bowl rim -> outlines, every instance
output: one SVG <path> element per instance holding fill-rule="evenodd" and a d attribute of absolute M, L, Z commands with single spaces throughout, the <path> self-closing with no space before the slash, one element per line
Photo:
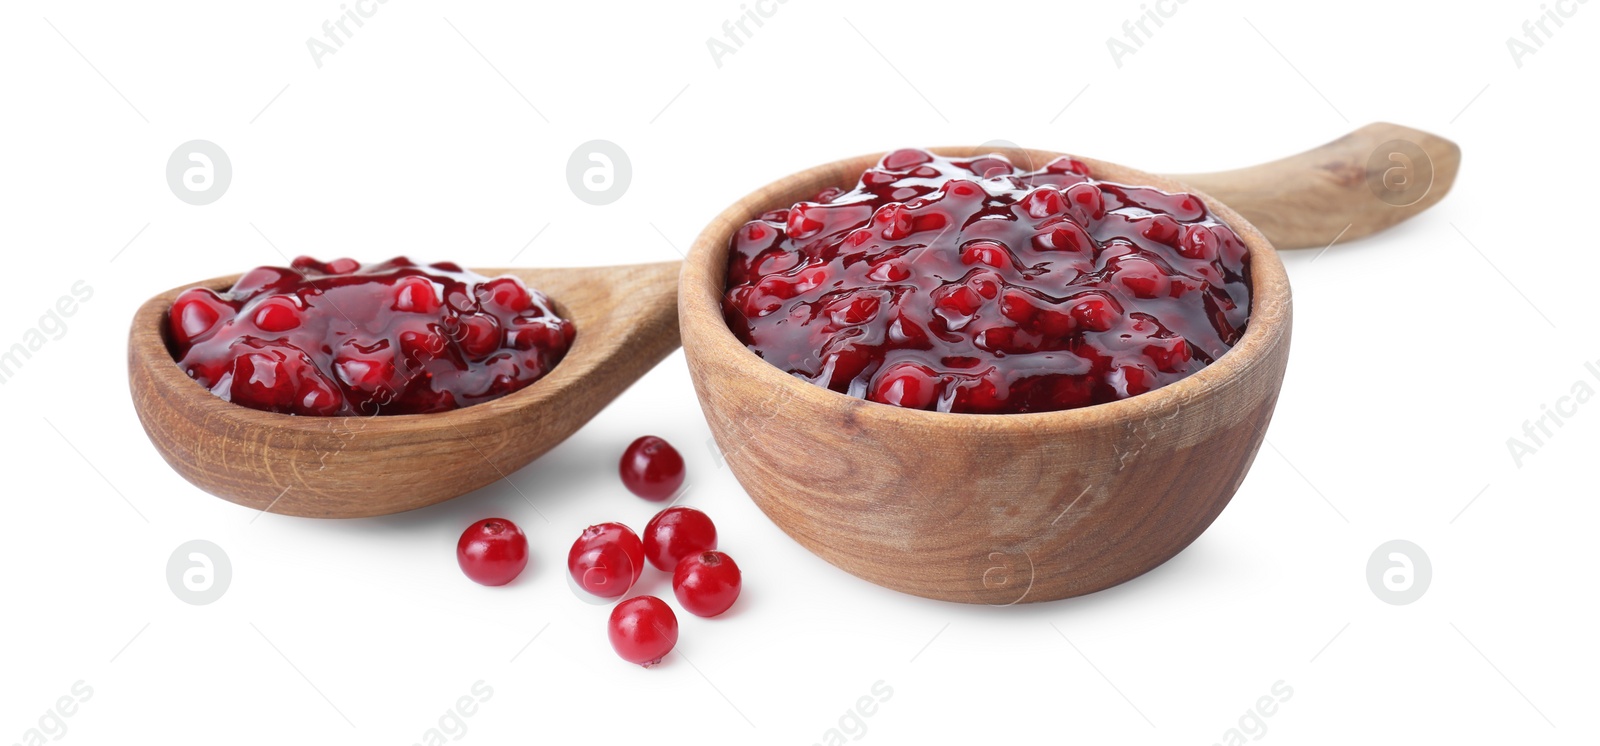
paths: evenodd
<path fill-rule="evenodd" d="M 1113 402 L 1047 412 L 996 414 L 954 413 L 909 409 L 849 396 L 790 375 L 755 354 L 736 338 L 722 316 L 721 302 L 726 276 L 726 258 L 732 233 L 764 211 L 785 207 L 779 197 L 803 182 L 824 179 L 847 188 L 891 150 L 866 154 L 822 164 L 776 179 L 737 200 L 711 220 L 696 239 L 684 261 L 678 296 L 680 332 L 691 363 L 700 355 L 715 355 L 784 397 L 796 397 L 821 408 L 853 408 L 852 417 L 876 419 L 897 427 L 1011 429 L 1027 431 L 1071 429 L 1132 421 L 1179 409 L 1183 404 L 1237 383 L 1287 339 L 1291 316 L 1291 294 L 1287 274 L 1275 249 L 1260 231 L 1227 205 L 1178 181 L 1106 161 L 1056 151 L 992 146 L 931 146 L 928 151 L 948 157 L 968 157 L 998 153 L 1018 164 L 1018 156 L 1040 165 L 1064 154 L 1086 163 L 1096 179 L 1192 194 L 1201 199 L 1216 218 L 1233 228 L 1245 245 L 1251 262 L 1251 309 L 1244 337 L 1210 365 L 1178 381 L 1146 393 Z"/>

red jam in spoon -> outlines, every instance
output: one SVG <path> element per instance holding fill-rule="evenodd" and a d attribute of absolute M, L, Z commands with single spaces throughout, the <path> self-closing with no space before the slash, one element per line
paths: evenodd
<path fill-rule="evenodd" d="M 850 192 L 832 187 L 808 201 L 761 215 L 738 229 L 732 239 L 723 310 L 731 329 L 748 348 L 788 373 L 841 393 L 902 407 L 960 413 L 1018 413 L 1064 410 L 1128 398 L 1180 380 L 1214 361 L 1242 337 L 1249 312 L 1249 256 L 1240 238 L 1192 195 L 1095 180 L 1084 163 L 1062 156 L 1036 171 L 1022 172 L 1003 157 L 947 158 L 908 148 L 887 154 Z"/>
<path fill-rule="evenodd" d="M 245 274 L 226 293 L 198 287 L 185 290 L 174 303 L 168 317 L 168 340 L 179 365 L 189 376 L 225 400 L 259 410 L 310 416 L 394 415 L 448 411 L 494 399 L 519 390 L 547 374 L 564 357 L 575 335 L 573 324 L 557 315 L 548 298 L 510 275 L 489 279 L 448 262 L 421 266 L 403 257 L 369 265 L 342 258 L 326 263 L 299 256 L 289 268 L 259 267 Z"/>

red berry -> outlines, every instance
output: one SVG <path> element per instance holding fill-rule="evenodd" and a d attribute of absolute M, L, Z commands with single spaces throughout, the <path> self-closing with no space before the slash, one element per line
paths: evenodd
<path fill-rule="evenodd" d="M 997 242 L 989 240 L 981 240 L 971 242 L 962 248 L 960 256 L 963 264 L 981 264 L 998 269 L 1008 269 L 1012 267 L 1010 256 L 1003 245 Z"/>
<path fill-rule="evenodd" d="M 1192 357 L 1185 340 L 1181 337 L 1158 337 L 1151 339 L 1149 344 L 1144 347 L 1144 352 L 1155 364 L 1158 370 L 1165 372 L 1184 372 Z"/>
<path fill-rule="evenodd" d="M 653 666 L 672 650 L 678 640 L 678 623 L 675 615 L 667 604 L 655 596 L 640 596 L 618 603 L 609 617 L 608 632 L 612 647 L 623 660 L 647 667 Z"/>
<path fill-rule="evenodd" d="M 512 277 L 501 277 L 486 282 L 479 287 L 478 296 L 481 302 L 489 303 L 513 314 L 521 313 L 531 307 L 532 301 L 530 293 L 520 280 Z"/>
<path fill-rule="evenodd" d="M 1194 224 L 1184 226 L 1177 249 L 1183 256 L 1204 261 L 1210 261 L 1216 254 L 1216 238 L 1206 226 Z"/>
<path fill-rule="evenodd" d="M 811 201 L 822 203 L 828 203 L 834 200 L 839 195 L 845 191 L 837 187 L 828 187 L 818 193 Z"/>
<path fill-rule="evenodd" d="M 1059 189 L 1051 186 L 1041 186 L 1028 193 L 1018 203 L 1029 217 L 1040 220 L 1060 214 L 1065 211 L 1067 205 L 1062 193 Z"/>
<path fill-rule="evenodd" d="M 1045 171 L 1049 173 L 1070 173 L 1085 176 L 1089 175 L 1088 167 L 1080 161 L 1071 158 L 1067 156 L 1060 156 L 1045 165 Z"/>
<path fill-rule="evenodd" d="M 893 258 L 873 260 L 872 267 L 867 278 L 875 282 L 890 283 L 896 283 L 909 279 L 912 274 L 908 263 L 904 258 L 897 257 Z"/>
<path fill-rule="evenodd" d="M 1067 187 L 1063 192 L 1075 215 L 1084 223 L 1099 221 L 1105 217 L 1106 210 L 1104 195 L 1097 185 L 1085 182 Z"/>
<path fill-rule="evenodd" d="M 1108 297 L 1098 294 L 1085 294 L 1082 299 L 1073 305 L 1070 312 L 1074 319 L 1087 330 L 1100 332 L 1109 331 L 1120 316 L 1120 311 L 1114 301 Z"/>
<path fill-rule="evenodd" d="M 632 530 L 619 523 L 610 522 L 589 526 L 572 545 L 568 558 L 569 573 L 578 586 L 591 594 L 605 598 L 615 598 L 624 595 L 640 577 L 645 562 L 642 542 Z"/>
<path fill-rule="evenodd" d="M 284 296 L 273 296 L 261 302 L 254 314 L 253 319 L 257 327 L 266 332 L 286 332 L 300 326 L 300 311 L 293 301 Z"/>
<path fill-rule="evenodd" d="M 1114 274 L 1115 278 L 1137 299 L 1151 299 L 1163 296 L 1170 290 L 1170 278 L 1155 264 L 1147 259 L 1135 256 L 1121 259 Z"/>
<path fill-rule="evenodd" d="M 474 523 L 463 532 L 457 546 L 458 563 L 465 574 L 477 583 L 488 586 L 502 586 L 515 579 L 524 569 L 528 560 L 528 547 L 525 535 L 512 521 L 499 518 L 488 518 Z"/>
<path fill-rule="evenodd" d="M 1016 288 L 1009 288 L 1002 293 L 999 308 L 1001 314 L 1010 320 L 1020 325 L 1025 325 L 1032 319 L 1037 311 L 1030 296 L 1026 293 Z"/>
<path fill-rule="evenodd" d="M 893 171 L 904 171 L 933 160 L 932 154 L 918 149 L 902 149 L 891 152 L 884 156 L 880 163 L 880 167 Z"/>
<path fill-rule="evenodd" d="M 442 332 L 431 327 L 418 330 L 399 331 L 398 338 L 402 357 L 415 368 L 431 360 L 454 355 Z"/>
<path fill-rule="evenodd" d="M 324 266 L 325 271 L 330 274 L 349 274 L 359 269 L 360 264 L 354 260 L 349 258 L 339 258 L 326 263 Z M 461 271 L 458 268 L 452 271 Z"/>
<path fill-rule="evenodd" d="M 220 327 L 222 322 L 234 315 L 235 309 L 230 306 L 214 292 L 206 288 L 190 288 L 178 296 L 170 311 L 169 327 L 176 342 L 182 347 L 204 340 Z"/>
<path fill-rule="evenodd" d="M 247 300 L 262 292 L 270 290 L 279 292 L 298 283 L 303 278 L 299 272 L 289 269 L 277 267 L 257 267 L 243 274 L 230 290 L 229 295 L 235 300 Z M 184 293 L 194 292 L 193 289 Z"/>
<path fill-rule="evenodd" d="M 990 369 L 980 376 L 970 385 L 959 389 L 956 398 L 963 402 L 964 411 L 980 413 L 992 413 L 1001 411 L 1008 401 L 1007 397 L 1002 391 L 1004 387 L 994 370 Z"/>
<path fill-rule="evenodd" d="M 517 317 L 510 320 L 510 327 L 504 331 L 504 342 L 507 347 L 518 350 L 534 351 L 551 344 L 561 338 L 561 330 L 549 323 L 544 319 Z"/>
<path fill-rule="evenodd" d="M 644 531 L 643 542 L 645 555 L 652 565 L 661 571 L 672 571 L 683 558 L 697 553 L 715 549 L 717 545 L 717 534 L 714 524 L 706 514 L 694 508 L 679 506 L 661 511 L 649 521 Z"/>
<path fill-rule="evenodd" d="M 394 357 L 386 353 L 367 356 L 346 353 L 342 353 L 335 358 L 332 366 L 339 380 L 344 383 L 349 392 L 369 393 L 380 389 L 395 379 L 396 371 Z"/>
<path fill-rule="evenodd" d="M 843 303 L 835 303 L 829 317 L 840 326 L 861 324 L 872 320 L 877 314 L 881 305 L 880 298 L 870 296 L 854 297 Z"/>
<path fill-rule="evenodd" d="M 1015 172 L 1014 166 L 1008 161 L 1002 158 L 990 156 L 984 156 L 968 162 L 967 169 L 976 174 L 985 178 L 1010 174 Z"/>
<path fill-rule="evenodd" d="M 940 381 L 931 369 L 923 365 L 912 363 L 900 363 L 885 369 L 879 376 L 869 396 L 869 400 L 914 409 L 925 409 L 934 402 L 940 392 Z"/>
<path fill-rule="evenodd" d="M 1146 219 L 1140 219 L 1145 224 L 1141 231 L 1143 236 L 1164 245 L 1172 247 L 1178 247 L 1182 232 L 1182 226 L 1169 215 L 1158 214 Z"/>
<path fill-rule="evenodd" d="M 803 238 L 811 236 L 821 231 L 824 226 L 822 218 L 823 208 L 815 204 L 798 203 L 791 208 L 787 217 L 785 232 L 790 236 L 796 238 Z"/>
<path fill-rule="evenodd" d="M 476 314 L 462 318 L 458 336 L 458 344 L 470 360 L 483 360 L 499 348 L 502 336 L 499 324 L 491 314 Z"/>
<path fill-rule="evenodd" d="M 708 551 L 682 559 L 673 572 L 673 587 L 675 595 L 685 610 L 702 617 L 713 617 L 725 612 L 737 599 L 742 586 L 741 573 L 737 565 L 726 553 L 718 551 Z"/>
<path fill-rule="evenodd" d="M 964 285 L 950 285 L 942 288 L 933 295 L 936 311 L 943 311 L 948 312 L 947 320 L 953 321 L 958 318 L 970 317 L 982 307 L 983 299 L 976 291 Z"/>
<path fill-rule="evenodd" d="M 741 253 L 748 253 L 753 256 L 766 247 L 776 232 L 760 221 L 750 221 L 738 232 L 737 237 Z"/>
<path fill-rule="evenodd" d="M 1148 366 L 1141 364 L 1122 365 L 1115 369 L 1108 378 L 1110 384 L 1126 397 L 1137 395 L 1149 391 L 1153 386 L 1155 376 Z"/>
<path fill-rule="evenodd" d="M 895 183 L 900 175 L 881 168 L 873 168 L 864 172 L 861 178 L 861 184 L 871 187 L 878 187 Z"/>
<path fill-rule="evenodd" d="M 441 306 L 433 283 L 423 277 L 411 276 L 401 280 L 396 284 L 394 309 L 402 312 L 431 313 Z"/>
<path fill-rule="evenodd" d="M 234 399 L 246 399 L 259 403 L 264 410 L 279 411 L 293 404 L 292 382 L 279 353 L 274 352 L 251 352 L 237 356 L 233 360 L 230 394 Z"/>
<path fill-rule="evenodd" d="M 968 179 L 956 177 L 948 180 L 942 185 L 940 190 L 948 197 L 953 197 L 957 199 L 966 198 L 976 198 L 983 194 L 982 186 Z"/>
<path fill-rule="evenodd" d="M 914 226 L 912 215 L 905 205 L 898 203 L 891 203 L 879 209 L 872 217 L 873 223 L 882 226 L 880 235 L 885 239 L 895 241 L 907 237 L 913 232 Z"/>
<path fill-rule="evenodd" d="M 652 500 L 665 500 L 673 496 L 684 482 L 685 474 L 685 464 L 680 454 L 667 441 L 655 436 L 643 436 L 632 442 L 624 452 L 619 465 L 619 472 L 624 485 L 637 496 Z"/>

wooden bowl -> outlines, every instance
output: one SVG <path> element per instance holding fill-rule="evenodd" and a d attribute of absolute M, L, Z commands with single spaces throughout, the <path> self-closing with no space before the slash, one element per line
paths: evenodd
<path fill-rule="evenodd" d="M 1238 344 L 1206 368 L 1174 384 L 1123 401 L 1052 413 L 977 415 L 915 411 L 854 398 L 794 378 L 750 352 L 727 327 L 720 309 L 731 234 L 760 212 L 789 206 L 830 186 L 849 188 L 882 153 L 832 162 L 779 180 L 740 200 L 717 216 L 696 240 L 679 279 L 680 328 L 693 381 L 712 432 L 734 474 L 762 510 L 790 536 L 827 561 L 878 585 L 928 598 L 999 605 L 1074 597 L 1117 585 L 1158 566 L 1189 545 L 1213 522 L 1235 493 L 1258 451 L 1277 399 L 1289 351 L 1291 314 L 1290 285 L 1276 251 L 1260 232 L 1228 206 L 1198 192 L 1214 215 L 1233 227 L 1250 251 L 1252 304 L 1247 330 Z M 1175 181 L 1107 162 L 1083 158 L 1098 179 L 1195 192 Z M 1018 164 L 1044 164 L 1059 153 L 1000 149 Z M 946 156 L 971 156 L 998 150 L 994 148 L 934 148 Z"/>

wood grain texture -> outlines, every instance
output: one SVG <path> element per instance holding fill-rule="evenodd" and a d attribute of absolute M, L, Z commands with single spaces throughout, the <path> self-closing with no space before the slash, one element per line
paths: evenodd
<path fill-rule="evenodd" d="M 263 412 L 223 401 L 187 377 L 173 361 L 162 333 L 166 313 L 181 290 L 198 285 L 225 290 L 237 277 L 226 277 L 183 286 L 149 299 L 136 313 L 129 336 L 129 376 L 134 405 L 152 443 L 173 468 L 201 489 L 239 504 L 279 514 L 325 518 L 375 516 L 419 508 L 483 487 L 521 468 L 569 436 L 680 344 L 675 316 L 678 262 L 580 269 L 485 269 L 483 275 L 512 274 L 546 293 L 578 330 L 568 354 L 548 375 L 524 389 L 495 400 L 447 413 L 366 417 L 303 417 Z"/>
<path fill-rule="evenodd" d="M 1063 412 L 1001 415 L 948 414 L 909 410 L 849 397 L 793 378 L 746 349 L 725 325 L 720 309 L 730 234 L 754 215 L 808 198 L 826 186 L 850 187 L 881 153 L 826 164 L 777 181 L 724 210 L 699 236 L 683 268 L 679 297 L 680 324 L 691 374 L 710 427 L 733 473 L 762 510 L 789 535 L 827 561 L 874 583 L 910 594 L 951 601 L 1002 605 L 1073 597 L 1119 584 L 1162 564 L 1197 538 L 1228 503 L 1252 463 L 1274 409 L 1289 352 L 1291 305 L 1287 276 L 1270 242 L 1230 207 L 1202 194 L 1211 211 L 1236 229 L 1250 251 L 1254 295 L 1249 326 L 1240 343 L 1207 368 L 1173 385 L 1123 401 Z M 1085 158 L 1097 178 L 1183 190 L 1176 181 Z M 1017 164 L 1043 164 L 1057 153 L 1002 149 Z M 995 149 L 935 148 L 941 155 L 966 156 Z"/>
<path fill-rule="evenodd" d="M 1417 215 L 1442 199 L 1452 187 L 1460 165 L 1460 148 L 1453 142 L 1432 134 L 1394 124 L 1373 123 L 1317 148 L 1272 162 L 1225 172 L 1178 175 L 1171 177 L 1225 203 L 1242 215 L 1278 249 L 1319 248 L 1369 235 Z"/>

